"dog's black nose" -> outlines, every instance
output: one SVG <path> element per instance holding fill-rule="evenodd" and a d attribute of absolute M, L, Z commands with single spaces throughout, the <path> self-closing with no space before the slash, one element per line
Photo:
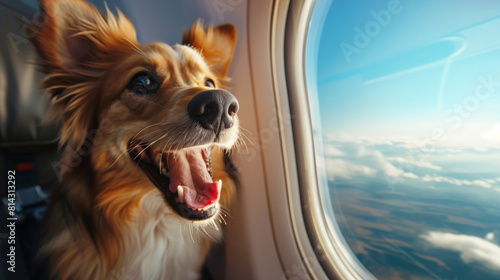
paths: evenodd
<path fill-rule="evenodd" d="M 191 119 L 199 123 L 204 128 L 212 130 L 216 133 L 233 126 L 235 117 L 239 109 L 239 105 L 237 100 L 229 91 L 218 89 L 203 91 L 195 96 L 188 104 L 188 112 Z"/>

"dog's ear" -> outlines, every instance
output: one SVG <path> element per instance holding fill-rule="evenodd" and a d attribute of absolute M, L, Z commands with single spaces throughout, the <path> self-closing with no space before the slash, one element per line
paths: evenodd
<path fill-rule="evenodd" d="M 94 114 L 98 105 L 98 83 L 105 70 L 113 65 L 120 59 L 138 46 L 135 29 L 130 21 L 119 11 L 116 17 L 108 10 L 108 16 L 104 15 L 92 5 L 82 0 L 40 0 L 41 9 L 45 24 L 41 26 L 32 41 L 38 51 L 43 69 L 48 75 L 43 84 L 47 94 L 52 98 L 53 102 L 51 113 L 53 118 L 63 118 L 60 143 L 63 144 L 68 143 L 76 150 L 80 149 L 95 122 Z"/>
<path fill-rule="evenodd" d="M 102 57 L 111 52 L 120 51 L 120 47 L 136 42 L 136 32 L 131 22 L 118 10 L 118 18 L 108 11 L 108 17 L 104 16 L 99 10 L 92 5 L 82 0 L 40 0 L 41 8 L 45 23 L 39 30 L 33 41 L 39 53 L 44 60 L 45 70 L 49 72 L 54 69 L 61 68 L 67 71 L 72 71 L 92 68 L 94 62 L 98 62 Z"/>
<path fill-rule="evenodd" d="M 202 21 L 198 20 L 193 25 L 190 30 L 183 33 L 182 44 L 188 45 L 199 50 L 213 71 L 221 77 L 219 78 L 225 78 L 227 74 L 233 55 L 237 38 L 237 31 L 235 26 L 231 24 L 224 24 L 216 26 L 211 26 L 205 28 Z"/>

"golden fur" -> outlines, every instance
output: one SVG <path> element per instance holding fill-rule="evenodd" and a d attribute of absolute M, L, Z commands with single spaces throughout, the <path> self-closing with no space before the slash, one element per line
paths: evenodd
<path fill-rule="evenodd" d="M 162 198 L 160 192 L 128 155 L 129 141 L 135 139 L 161 146 L 166 152 L 205 144 L 205 136 L 187 126 L 186 106 L 195 95 L 205 90 L 204 81 L 207 77 L 213 80 L 218 88 L 226 80 L 236 41 L 236 29 L 229 24 L 205 28 L 199 21 L 183 35 L 182 45 L 171 46 L 161 43 L 142 45 L 138 43 L 133 25 L 120 11 L 116 17 L 108 9 L 106 17 L 92 5 L 80 0 L 40 0 L 41 7 L 48 23 L 39 30 L 34 42 L 42 60 L 43 71 L 48 74 L 43 82 L 46 93 L 53 99 L 52 116 L 63 120 L 60 141 L 64 151 L 59 167 L 64 187 L 52 190 L 51 204 L 47 213 L 47 233 L 40 255 L 49 258 L 53 279 L 102 279 L 121 278 L 129 272 L 139 278 L 159 279 L 181 277 L 196 278 L 212 242 L 210 237 L 220 238 L 216 223 L 224 219 L 220 215 L 207 221 L 194 222 L 186 220 L 172 211 Z M 220 141 L 212 148 L 213 178 L 223 180 L 220 202 L 224 210 L 228 208 L 235 191 L 234 171 L 227 169 L 226 151 L 238 140 L 239 130 L 237 124 L 221 134 Z M 124 89 L 134 73 L 152 68 L 164 80 L 156 96 L 137 95 Z M 185 263 L 165 264 L 161 262 L 173 262 L 172 256 L 165 256 L 170 253 L 185 254 Z M 159 254 L 152 264 L 141 263 L 140 255 Z M 190 265 L 196 268 L 188 274 L 169 271 Z M 175 253 L 171 248 L 173 243 L 182 244 Z M 165 253 L 154 247 L 165 248 Z M 205 231 L 210 236 L 197 233 Z"/>

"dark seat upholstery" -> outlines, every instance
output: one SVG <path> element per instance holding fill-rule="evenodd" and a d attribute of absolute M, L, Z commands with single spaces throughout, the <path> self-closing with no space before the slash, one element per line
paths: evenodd
<path fill-rule="evenodd" d="M 0 213 L 0 220 L 5 222 L 8 216 L 5 207 L 7 192 L 7 172 L 15 169 L 16 202 L 23 204 L 22 198 L 27 198 L 24 202 L 32 198 L 33 190 L 47 190 L 58 181 L 56 171 L 54 167 L 59 158 L 57 142 L 58 124 L 42 124 L 51 103 L 42 93 L 39 87 L 42 75 L 38 70 L 36 55 L 33 47 L 29 41 L 29 37 L 35 32 L 35 28 L 21 23 L 19 19 L 31 21 L 36 21 L 38 1 L 30 0 L 16 1 L 0 0 L 0 167 L 2 176 L 0 182 L 0 197 L 4 199 Z M 6 242 L 9 234 L 5 226 L 0 228 L 0 244 L 1 250 L 0 279 L 28 279 L 33 272 L 41 270 L 35 268 L 35 256 L 38 249 L 40 231 L 40 220 L 43 215 L 44 205 L 27 205 L 31 206 L 15 212 L 19 218 L 16 222 L 15 235 L 16 272 L 12 273 L 7 270 L 8 265 L 5 259 L 8 246 L 13 245 Z"/>
<path fill-rule="evenodd" d="M 39 87 L 42 75 L 38 72 L 36 64 L 36 55 L 33 47 L 29 41 L 33 28 L 22 24 L 18 19 L 27 19 L 31 21 L 36 18 L 37 12 L 34 8 L 18 1 L 9 1 L 0 0 L 0 38 L 4 38 L 0 42 L 0 167 L 3 173 L 16 168 L 20 163 L 33 162 L 33 171 L 16 175 L 16 187 L 21 188 L 37 184 L 45 188 L 51 185 L 57 177 L 52 167 L 57 158 L 57 135 L 59 126 L 55 124 L 46 125 L 42 123 L 47 113 L 50 102 L 43 95 Z M 3 197 L 5 189 L 6 180 L 2 180 L 0 184 Z"/>

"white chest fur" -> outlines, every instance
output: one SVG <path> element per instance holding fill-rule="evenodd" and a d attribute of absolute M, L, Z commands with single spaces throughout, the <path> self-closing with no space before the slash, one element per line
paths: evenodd
<path fill-rule="evenodd" d="M 204 249 L 206 245 L 205 239 L 219 240 L 222 236 L 221 230 L 216 230 L 215 224 L 210 221 L 198 222 L 194 223 L 181 218 L 166 205 L 160 192 L 156 190 L 145 196 L 141 204 L 141 209 L 134 218 L 130 228 L 125 234 L 125 255 L 121 265 L 113 271 L 113 276 L 117 279 L 129 280 L 142 279 L 198 279 L 198 270 L 202 261 Z"/>

